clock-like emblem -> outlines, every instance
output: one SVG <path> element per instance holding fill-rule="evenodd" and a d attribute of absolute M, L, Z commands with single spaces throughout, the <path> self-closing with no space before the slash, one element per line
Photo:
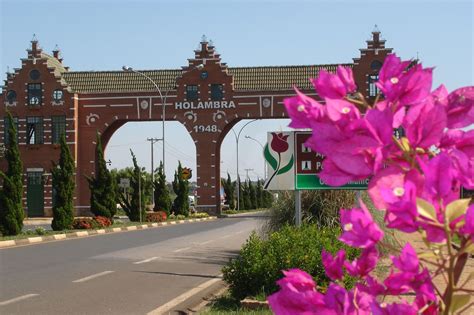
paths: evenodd
<path fill-rule="evenodd" d="M 142 100 L 140 103 L 141 110 L 142 109 L 144 110 L 147 109 L 149 105 L 147 100 Z"/>
<path fill-rule="evenodd" d="M 264 98 L 262 104 L 263 102 L 263 107 L 267 108 L 271 106 L 271 100 L 268 98 Z"/>
<path fill-rule="evenodd" d="M 206 71 L 202 71 L 200 75 L 201 79 L 207 79 L 208 77 L 208 72 Z"/>

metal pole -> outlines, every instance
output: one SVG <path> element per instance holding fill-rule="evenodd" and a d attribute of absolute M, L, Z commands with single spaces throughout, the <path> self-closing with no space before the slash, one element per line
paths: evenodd
<path fill-rule="evenodd" d="M 301 213 L 301 191 L 299 190 L 295 190 L 295 210 L 296 226 L 299 227 L 301 226 L 301 220 L 302 222 Z"/>
<path fill-rule="evenodd" d="M 150 141 L 151 145 L 151 167 L 152 185 L 152 202 L 153 206 L 155 204 L 154 191 L 154 184 L 153 186 L 154 180 L 154 143 L 162 139 L 152 138 L 147 138 L 147 141 Z"/>
<path fill-rule="evenodd" d="M 141 196 L 141 169 L 139 172 L 139 210 L 140 224 L 142 221 L 142 213 Z"/>
<path fill-rule="evenodd" d="M 250 136 L 246 135 L 245 138 L 250 139 L 254 141 L 260 145 L 262 149 L 263 159 L 264 166 L 263 171 L 264 172 L 263 177 L 265 181 L 266 179 L 266 170 L 267 164 L 265 160 L 264 153 L 264 146 L 256 139 Z"/>

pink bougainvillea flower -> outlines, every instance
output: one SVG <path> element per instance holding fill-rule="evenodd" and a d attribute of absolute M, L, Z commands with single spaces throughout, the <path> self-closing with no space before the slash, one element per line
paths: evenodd
<path fill-rule="evenodd" d="M 396 273 L 392 271 L 388 277 L 384 280 L 384 284 L 387 288 L 387 292 L 392 295 L 397 295 L 408 292 L 412 289 L 411 285 L 415 278 L 416 274 L 410 273 L 400 272 Z"/>
<path fill-rule="evenodd" d="M 448 101 L 447 109 L 448 123 L 448 128 L 462 128 L 474 124 L 474 87 L 471 86 L 458 89 L 449 94 Z"/>
<path fill-rule="evenodd" d="M 288 150 L 289 146 L 287 139 L 290 135 L 284 135 L 283 133 L 279 133 L 271 132 L 272 136 L 271 147 L 274 151 L 278 153 L 282 153 Z"/>
<path fill-rule="evenodd" d="M 359 291 L 354 295 L 354 290 L 348 291 L 344 288 L 334 283 L 331 283 L 324 297 L 326 307 L 332 310 L 337 314 L 357 314 L 361 315 L 370 314 L 370 307 L 374 300 L 374 296 L 368 293 L 363 291 Z"/>
<path fill-rule="evenodd" d="M 310 275 L 303 271 L 298 269 L 292 269 L 287 271 L 283 271 L 284 277 L 277 282 L 281 290 L 268 297 L 268 301 L 271 308 L 275 314 L 287 315 L 298 314 L 314 315 L 319 314 L 336 314 L 327 312 L 324 303 L 324 296 L 316 291 L 314 281 Z"/>
<path fill-rule="evenodd" d="M 460 231 L 468 237 L 474 242 L 474 205 L 471 205 L 467 210 L 465 216 L 465 223 Z"/>
<path fill-rule="evenodd" d="M 443 201 L 443 204 L 447 204 L 459 197 L 460 184 L 456 177 L 456 172 L 453 163 L 448 154 L 442 152 L 427 162 L 423 163 L 419 163 L 425 175 L 425 187 L 423 197 L 430 201 L 437 208 L 439 201 Z M 442 222 L 442 214 L 438 219 Z"/>
<path fill-rule="evenodd" d="M 430 95 L 434 103 L 437 104 L 445 106 L 448 106 L 448 96 L 449 94 L 445 86 L 443 84 L 438 87 L 438 88 L 433 91 L 432 91 L 431 95 Z"/>
<path fill-rule="evenodd" d="M 435 301 L 436 299 L 436 295 L 434 286 L 432 282 L 431 276 L 428 270 L 429 269 L 424 268 L 421 273 L 417 274 L 412 284 L 412 287 L 417 295 L 418 296 L 422 297 L 427 300 Z"/>
<path fill-rule="evenodd" d="M 295 87 L 296 96 L 284 99 L 284 105 L 291 120 L 289 127 L 296 128 L 311 128 L 311 120 L 317 120 L 323 117 L 324 111 L 324 106 L 312 98 L 308 96 L 301 92 Z"/>
<path fill-rule="evenodd" d="M 364 248 L 370 247 L 374 245 L 383 238 L 383 232 L 374 221 L 370 213 L 363 202 L 359 200 L 361 208 L 354 208 L 350 210 L 342 209 L 340 215 L 341 225 L 343 228 L 343 234 L 338 238 L 343 242 L 353 247 Z"/>
<path fill-rule="evenodd" d="M 365 284 L 361 283 L 360 282 L 356 284 L 357 289 L 373 295 L 374 296 L 378 296 L 384 294 L 386 290 L 384 286 L 376 280 L 376 279 L 369 275 L 368 274 L 365 278 Z"/>
<path fill-rule="evenodd" d="M 336 74 L 332 74 L 324 70 L 319 71 L 319 76 L 315 79 L 311 79 L 312 82 L 318 94 L 321 98 L 336 99 L 340 99 L 345 97 L 348 93 L 352 93 L 356 90 L 356 86 L 354 80 L 351 69 L 346 67 L 338 66 Z"/>
<path fill-rule="evenodd" d="M 346 126 L 349 122 L 360 118 L 360 113 L 358 109 L 351 103 L 347 101 L 340 99 L 326 99 L 326 109 L 328 118 L 333 122 L 335 122 L 340 126 Z"/>
<path fill-rule="evenodd" d="M 333 280 L 340 280 L 343 276 L 343 268 L 345 257 L 345 251 L 340 249 L 334 257 L 328 252 L 323 249 L 321 255 L 323 264 L 325 268 L 326 274 Z"/>
<path fill-rule="evenodd" d="M 343 263 L 349 275 L 356 277 L 365 277 L 375 268 L 379 258 L 378 252 L 375 247 L 368 247 L 363 250 L 359 258 L 358 258 L 352 262 L 347 261 Z"/>
<path fill-rule="evenodd" d="M 419 269 L 419 262 L 418 257 L 416 252 L 413 248 L 410 243 L 407 243 L 402 250 L 399 256 L 390 256 L 394 266 L 401 271 L 409 273 L 417 273 Z"/>
<path fill-rule="evenodd" d="M 447 120 L 445 107 L 439 105 L 435 105 L 431 99 L 426 99 L 425 102 L 419 104 L 411 107 L 408 111 L 402 124 L 405 130 L 408 139 L 412 147 L 417 148 L 430 149 L 433 145 L 437 146 L 440 142 L 447 124 Z"/>

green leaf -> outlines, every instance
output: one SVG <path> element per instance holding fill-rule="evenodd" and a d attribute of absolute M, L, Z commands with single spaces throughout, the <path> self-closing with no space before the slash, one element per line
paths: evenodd
<path fill-rule="evenodd" d="M 454 295 L 452 299 L 450 310 L 450 312 L 454 313 L 455 312 L 460 309 L 468 303 L 471 297 L 472 296 L 468 294 L 465 294 L 461 295 Z"/>
<path fill-rule="evenodd" d="M 471 200 L 470 198 L 466 199 L 459 199 L 454 201 L 447 205 L 446 210 L 446 215 L 449 221 L 450 222 L 455 221 L 454 220 L 462 215 L 466 212 L 468 207 Z"/>
<path fill-rule="evenodd" d="M 278 175 L 288 172 L 292 167 L 293 165 L 293 155 L 292 155 L 288 164 L 284 167 L 279 170 L 277 174 Z"/>
<path fill-rule="evenodd" d="M 264 156 L 267 162 L 269 163 L 273 170 L 277 170 L 276 169 L 278 165 L 278 164 L 277 160 L 273 157 L 269 149 L 269 148 L 268 144 L 266 144 L 264 152 Z"/>
<path fill-rule="evenodd" d="M 422 198 L 417 198 L 417 209 L 419 214 L 425 217 L 434 220 L 436 223 L 437 221 L 435 209 L 430 203 L 425 200 L 421 199 Z"/>

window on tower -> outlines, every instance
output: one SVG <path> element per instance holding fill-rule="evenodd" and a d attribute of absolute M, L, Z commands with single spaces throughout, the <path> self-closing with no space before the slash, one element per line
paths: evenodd
<path fill-rule="evenodd" d="M 52 127 L 52 143 L 55 144 L 59 144 L 60 142 L 61 136 L 66 133 L 66 117 L 64 116 L 53 116 L 51 117 Z"/>
<path fill-rule="evenodd" d="M 377 87 L 375 83 L 377 82 L 379 78 L 378 74 L 374 75 L 370 75 L 369 78 L 369 97 L 376 97 L 379 92 L 380 92 L 378 87 Z"/>
<path fill-rule="evenodd" d="M 27 139 L 26 143 L 29 144 L 43 144 L 43 118 L 41 117 L 27 117 Z"/>
<path fill-rule="evenodd" d="M 187 85 L 186 88 L 186 99 L 189 101 L 197 100 L 198 98 L 198 86 L 196 85 Z"/>
<path fill-rule="evenodd" d="M 218 101 L 223 99 L 223 85 L 221 84 L 211 84 L 211 100 L 216 101 Z"/>
<path fill-rule="evenodd" d="M 28 105 L 33 106 L 40 106 L 42 103 L 42 87 L 41 83 L 32 83 L 28 84 Z"/>

